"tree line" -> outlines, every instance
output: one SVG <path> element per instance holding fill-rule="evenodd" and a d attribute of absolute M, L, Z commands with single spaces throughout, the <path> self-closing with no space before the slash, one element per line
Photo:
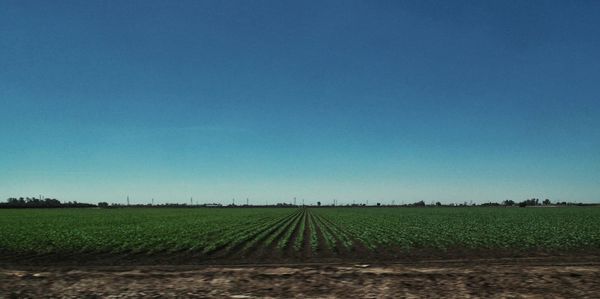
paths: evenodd
<path fill-rule="evenodd" d="M 12 197 L 7 199 L 5 203 L 0 203 L 0 208 L 72 208 L 93 207 L 97 206 L 94 204 L 84 203 L 80 203 L 76 201 L 70 201 L 62 203 L 62 202 L 54 198 L 46 198 L 26 197 L 22 197 L 16 198 Z"/>
<path fill-rule="evenodd" d="M 144 207 L 153 207 L 157 208 L 164 207 L 174 208 L 217 207 L 298 207 L 302 206 L 285 203 L 279 203 L 272 205 L 234 205 L 236 204 L 223 205 L 219 203 L 203 204 L 195 204 L 165 203 L 156 205 L 152 204 L 137 204 L 129 205 L 113 203 L 101 202 L 97 204 L 83 203 L 75 201 L 62 202 L 54 198 L 21 197 L 17 198 L 11 197 L 6 200 L 6 202 L 0 203 L 0 208 L 86 208 L 97 207 L 101 208 Z M 397 205 L 393 204 L 389 205 L 378 203 L 373 206 L 382 207 L 478 207 L 517 207 L 540 206 L 582 206 L 591 204 L 587 204 L 568 202 L 553 202 L 549 199 L 541 200 L 537 198 L 531 198 L 520 202 L 516 202 L 512 200 L 506 200 L 500 203 L 496 202 L 490 202 L 478 204 L 471 202 L 443 204 L 439 202 L 426 203 L 422 200 L 413 203 Z M 365 207 L 370 205 L 365 204 L 327 205 L 322 205 L 318 202 L 317 207 Z"/>
<path fill-rule="evenodd" d="M 580 206 L 585 205 L 581 203 L 567 202 L 566 201 L 560 202 L 553 202 L 549 199 L 541 200 L 537 198 L 530 198 L 532 199 L 527 199 L 520 202 L 516 202 L 513 200 L 505 200 L 500 203 L 496 202 L 489 202 L 478 204 L 473 202 L 469 203 L 466 202 L 458 204 L 454 203 L 448 204 L 443 204 L 439 202 L 427 204 L 423 201 L 419 201 L 411 204 L 405 205 L 408 206 L 418 207 L 435 206 L 466 207 L 469 206 L 480 206 L 485 207 L 504 206 L 509 207 L 516 206 L 520 207 L 535 206 L 570 206 L 575 205 Z"/>
<path fill-rule="evenodd" d="M 383 204 L 378 202 L 373 205 L 369 205 L 364 203 L 360 203 L 336 205 L 322 205 L 318 201 L 318 207 L 374 207 L 372 206 L 381 207 L 517 207 L 540 206 L 575 206 L 598 205 L 596 204 L 587 204 L 572 202 L 560 201 L 553 202 L 549 199 L 541 200 L 537 198 L 532 198 L 517 202 L 513 200 L 507 200 L 500 202 L 494 202 L 476 203 L 472 202 L 454 203 L 442 203 L 438 201 L 437 202 L 431 201 L 429 204 L 422 200 L 413 203 L 401 204 Z"/>

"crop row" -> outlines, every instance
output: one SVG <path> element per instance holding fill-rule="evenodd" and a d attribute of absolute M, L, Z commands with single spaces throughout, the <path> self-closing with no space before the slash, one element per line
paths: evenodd
<path fill-rule="evenodd" d="M 241 258 L 256 257 L 259 251 L 262 257 L 286 256 L 293 258 L 340 256 L 354 258 L 358 251 L 370 251 L 391 250 L 399 254 L 427 249 L 443 252 L 457 249 L 496 250 L 566 250 L 571 249 L 600 250 L 600 209 L 595 208 L 361 208 L 248 208 L 244 209 L 120 209 L 0 210 L 0 252 L 27 254 L 70 253 L 103 253 L 126 254 L 130 253 L 167 254 L 174 252 L 192 252 L 210 258 Z"/>

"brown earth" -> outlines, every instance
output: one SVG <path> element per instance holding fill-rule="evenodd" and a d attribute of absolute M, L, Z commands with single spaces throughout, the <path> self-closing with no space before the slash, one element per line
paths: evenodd
<path fill-rule="evenodd" d="M 86 298 L 207 297 L 243 298 L 262 297 L 287 298 L 291 297 L 326 298 L 385 297 L 389 298 L 416 297 L 448 297 L 453 298 L 486 297 L 600 298 L 600 255 L 595 248 L 566 251 L 451 248 L 445 250 L 421 248 L 408 251 L 402 248 L 369 248 L 359 240 L 353 238 L 327 219 L 303 210 L 278 220 L 272 225 L 252 231 L 245 238 L 230 244 L 224 244 L 205 254 L 195 251 L 157 252 L 148 253 L 130 252 L 79 252 L 43 254 L 0 251 L 0 298 L 32 298 L 49 297 Z M 326 235 L 334 237 L 332 249 L 327 244 Z M 317 248 L 312 248 L 311 239 L 314 235 L 317 241 Z M 301 246 L 296 251 L 293 247 L 297 238 Z M 288 242 L 283 248 L 276 248 L 280 241 Z M 343 240 L 351 240 L 352 246 L 345 247 Z M 309 222 L 314 224 L 314 231 L 310 229 Z M 292 232 L 286 241 L 286 232 Z M 299 229 L 304 222 L 304 230 Z"/>
<path fill-rule="evenodd" d="M 18 267 L 0 266 L 0 298 L 38 298 L 51 297 L 74 298 L 153 298 L 159 297 L 280 298 L 410 298 L 426 297 L 435 298 L 465 298 L 474 297 L 497 298 L 515 297 L 522 298 L 600 298 L 600 258 L 596 256 L 578 257 L 425 261 L 419 262 L 391 264 L 315 264 L 248 265 L 134 266 L 22 266 Z"/>

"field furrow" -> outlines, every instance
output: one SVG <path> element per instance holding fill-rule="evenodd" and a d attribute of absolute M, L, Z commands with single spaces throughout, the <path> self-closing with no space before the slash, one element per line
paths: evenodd
<path fill-rule="evenodd" d="M 353 236 L 347 228 L 345 229 L 336 223 L 332 221 L 325 216 L 319 215 L 319 220 L 321 220 L 322 225 L 332 232 L 333 235 L 336 236 L 337 244 L 341 244 L 338 252 L 345 255 L 351 255 L 357 252 L 370 253 L 371 250 L 359 239 L 355 236 Z"/>
<path fill-rule="evenodd" d="M 313 251 L 311 247 L 311 243 L 312 235 L 316 234 L 311 227 L 309 216 L 309 210 L 307 209 L 303 220 L 303 224 L 304 229 L 302 231 L 302 243 L 299 247 L 300 256 L 305 259 L 309 259 L 313 257 Z"/>
<path fill-rule="evenodd" d="M 331 239 L 326 238 L 319 224 L 316 220 L 316 217 L 311 212 L 309 216 L 312 223 L 311 229 L 314 229 L 315 236 L 317 243 L 316 250 L 316 254 L 321 257 L 329 257 L 333 256 Z"/>
<path fill-rule="evenodd" d="M 306 216 L 306 210 L 302 208 L 302 216 L 296 219 L 292 229 L 288 230 L 286 234 L 283 238 L 279 240 L 278 245 L 278 249 L 282 252 L 284 256 L 288 258 L 296 256 L 296 252 L 295 247 L 296 239 L 298 239 L 302 236 L 301 231 L 304 222 L 303 221 Z"/>
<path fill-rule="evenodd" d="M 303 215 L 300 223 L 298 228 L 298 232 L 294 235 L 293 240 L 293 247 L 295 252 L 302 252 L 301 250 L 304 240 L 305 237 L 304 232 L 306 228 L 306 220 L 308 212 L 303 207 Z"/>
<path fill-rule="evenodd" d="M 317 224 L 325 236 L 329 246 L 333 249 L 333 251 L 336 255 L 343 256 L 347 256 L 349 253 L 350 245 L 345 244 L 342 238 L 343 234 L 333 228 L 331 224 L 324 221 L 323 217 L 318 215 L 314 215 Z"/>
<path fill-rule="evenodd" d="M 268 223 L 261 226 L 256 230 L 246 234 L 240 233 L 241 238 L 231 241 L 222 249 L 220 253 L 216 254 L 213 258 L 222 258 L 243 257 L 254 249 L 256 245 L 262 242 L 270 236 L 271 234 L 282 226 L 285 226 L 298 216 L 299 211 L 295 211 L 295 212 L 284 217 L 270 224 Z"/>
<path fill-rule="evenodd" d="M 302 218 L 304 212 L 298 209 L 289 220 L 270 231 L 266 231 L 254 241 L 253 246 L 245 248 L 245 250 L 249 258 L 266 258 L 276 256 L 281 256 L 282 252 L 279 246 L 279 242 L 285 238 L 289 231 L 294 229 L 298 220 Z"/>

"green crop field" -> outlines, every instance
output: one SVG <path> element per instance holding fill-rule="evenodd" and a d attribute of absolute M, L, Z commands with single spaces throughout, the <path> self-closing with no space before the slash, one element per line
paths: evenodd
<path fill-rule="evenodd" d="M 55 255 L 92 256 L 96 255 L 135 256 L 187 256 L 195 261 L 222 260 L 271 261 L 278 259 L 303 260 L 326 258 L 354 259 L 369 258 L 393 259 L 418 256 L 438 257 L 477 254 L 482 256 L 539 253 L 595 252 L 600 249 L 600 208 L 588 207 L 547 208 L 338 208 L 128 208 L 104 209 L 0 209 L 0 251 L 3 257 L 51 256 Z"/>

